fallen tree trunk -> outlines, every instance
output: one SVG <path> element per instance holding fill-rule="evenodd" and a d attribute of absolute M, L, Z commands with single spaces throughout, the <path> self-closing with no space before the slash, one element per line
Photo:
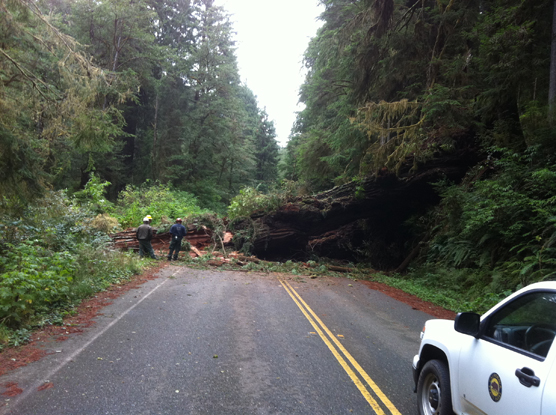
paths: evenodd
<path fill-rule="evenodd" d="M 343 267 L 331 265 L 327 265 L 327 268 L 331 271 L 338 272 L 349 273 L 353 272 L 353 268 Z"/>
<path fill-rule="evenodd" d="M 421 215 L 441 200 L 432 184 L 446 178 L 455 182 L 461 180 L 470 167 L 478 162 L 477 153 L 469 149 L 462 149 L 459 153 L 432 160 L 421 168 L 418 173 L 397 176 L 391 173 L 375 175 L 358 182 L 351 182 L 312 196 L 295 199 L 269 214 L 253 214 L 250 219 L 234 224 L 235 229 L 242 230 L 252 227 L 253 238 L 248 241 L 252 246 L 252 251 L 257 257 L 273 260 L 293 259 L 306 260 L 314 256 L 348 260 L 365 260 L 371 263 L 373 268 L 380 270 L 395 270 L 408 255 L 409 243 L 414 237 L 405 223 L 410 217 Z"/>

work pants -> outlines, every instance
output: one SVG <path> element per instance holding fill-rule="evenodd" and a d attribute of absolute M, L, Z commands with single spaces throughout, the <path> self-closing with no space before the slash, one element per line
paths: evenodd
<path fill-rule="evenodd" d="M 147 255 L 154 259 L 157 259 L 150 240 L 138 240 L 139 242 L 139 249 L 140 257 Z"/>
<path fill-rule="evenodd" d="M 168 257 L 169 260 L 172 259 L 172 253 L 173 255 L 173 259 L 177 261 L 180 250 L 181 246 L 182 238 L 176 238 L 174 235 L 170 243 Z"/>

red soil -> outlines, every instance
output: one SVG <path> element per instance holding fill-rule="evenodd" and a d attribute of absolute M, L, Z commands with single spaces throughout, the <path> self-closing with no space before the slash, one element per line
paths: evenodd
<path fill-rule="evenodd" d="M 456 313 L 422 300 L 415 296 L 407 293 L 401 290 L 381 283 L 369 281 L 360 281 L 373 290 L 379 291 L 399 301 L 409 305 L 414 309 L 427 313 L 436 318 L 447 319 L 455 319 Z"/>

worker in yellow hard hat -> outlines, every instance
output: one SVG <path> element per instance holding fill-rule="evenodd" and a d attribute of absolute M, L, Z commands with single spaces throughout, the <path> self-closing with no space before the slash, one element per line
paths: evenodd
<path fill-rule="evenodd" d="M 141 258 L 147 255 L 154 259 L 158 259 L 154 252 L 151 242 L 153 235 L 153 231 L 151 226 L 149 225 L 149 221 L 148 217 L 143 217 L 143 224 L 137 228 L 136 233 L 136 237 L 139 243 L 139 253 Z"/>

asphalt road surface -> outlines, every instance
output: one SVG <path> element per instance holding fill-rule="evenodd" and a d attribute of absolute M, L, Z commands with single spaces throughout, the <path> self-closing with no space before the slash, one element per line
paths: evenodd
<path fill-rule="evenodd" d="M 424 322 L 431 317 L 358 282 L 343 278 L 319 277 L 315 279 L 286 275 L 207 271 L 171 266 L 163 269 L 158 278 L 128 292 L 104 309 L 95 326 L 56 345 L 54 352 L 41 360 L 3 376 L 0 383 L 17 382 L 23 393 L 11 398 L 0 397 L 0 414 L 38 415 L 63 414 L 73 415 L 220 414 L 415 414 L 416 409 L 411 372 L 411 359 L 418 349 L 419 335 Z M 54 386 L 48 389 L 39 390 L 47 381 Z"/>

